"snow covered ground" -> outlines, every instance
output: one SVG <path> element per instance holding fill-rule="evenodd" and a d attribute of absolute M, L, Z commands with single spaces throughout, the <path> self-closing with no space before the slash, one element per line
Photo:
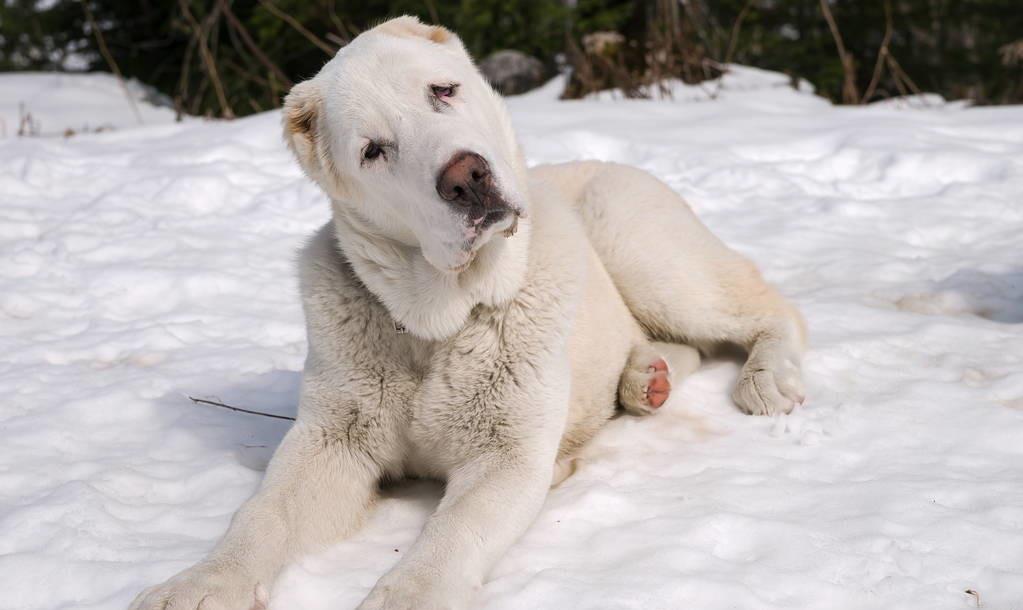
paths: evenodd
<path fill-rule="evenodd" d="M 170 100 L 134 80 L 126 81 L 123 86 L 114 75 L 95 73 L 86 74 L 24 72 L 2 74 L 0 81 L 0 138 L 22 135 L 59 136 L 69 132 L 84 133 L 173 122 L 176 114 L 169 106 Z M 125 89 L 132 95 L 131 100 L 126 96 Z M 158 101 L 164 105 L 154 105 Z"/>
<path fill-rule="evenodd" d="M 1023 610 L 1023 107 L 967 108 L 934 102 L 843 109 L 786 87 L 780 75 L 740 69 L 723 86 L 677 90 L 676 101 L 555 101 L 557 84 L 509 102 L 531 163 L 593 157 L 628 162 L 650 170 L 687 197 L 710 228 L 753 259 L 805 312 L 813 335 L 806 365 L 809 401 L 790 417 L 744 417 L 727 398 L 738 367 L 731 361 L 712 361 L 677 390 L 665 411 L 650 419 L 619 418 L 588 448 L 580 470 L 552 493 L 535 525 L 497 566 L 479 601 L 488 609 L 956 609 Z M 116 131 L 72 137 L 0 139 L 0 592 L 0 608 L 23 609 L 123 609 L 137 592 L 201 558 L 224 530 L 233 511 L 257 487 L 265 462 L 289 423 L 193 405 L 186 394 L 286 414 L 293 413 L 304 350 L 304 334 L 293 269 L 295 249 L 328 215 L 327 204 L 292 162 L 280 141 L 277 113 L 226 123 L 196 121 L 135 127 L 129 113 Z M 412 541 L 441 494 L 440 485 L 418 482 L 389 489 L 370 523 L 353 538 L 288 570 L 276 585 L 273 608 L 334 609 L 352 608 Z M 63 98 L 48 96 L 55 123 L 92 126 L 107 120 L 90 105 L 68 104 L 94 90 L 87 77 Z M 0 99 L 17 99 L 16 76 L 2 75 Z"/>

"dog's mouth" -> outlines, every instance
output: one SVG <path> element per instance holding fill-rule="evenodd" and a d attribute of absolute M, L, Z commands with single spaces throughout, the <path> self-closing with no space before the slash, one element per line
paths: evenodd
<path fill-rule="evenodd" d="M 495 235 L 499 234 L 509 238 L 516 233 L 519 221 L 523 214 L 517 206 L 502 203 L 502 206 L 487 211 L 481 215 L 474 218 L 465 219 L 463 249 L 467 251 L 476 251 L 486 243 Z"/>
<path fill-rule="evenodd" d="M 474 220 L 466 220 L 463 231 L 463 239 L 460 249 L 465 261 L 459 265 L 448 268 L 449 273 L 460 273 L 468 269 L 475 260 L 480 250 L 496 236 L 509 238 L 515 235 L 518 229 L 519 220 L 526 216 L 517 206 L 507 205 L 507 208 L 491 210 Z"/>
<path fill-rule="evenodd" d="M 478 226 L 481 230 L 485 230 L 506 219 L 509 214 L 505 209 L 494 209 L 496 210 L 487 211 L 480 221 Z"/>
<path fill-rule="evenodd" d="M 479 233 L 483 233 L 490 229 L 503 233 L 507 237 L 514 235 L 517 229 L 518 222 L 523 213 L 518 208 L 509 204 L 503 204 L 503 208 L 488 211 L 476 226 Z"/>
<path fill-rule="evenodd" d="M 459 210 L 464 214 L 464 221 L 467 227 L 473 227 L 483 230 L 489 228 L 506 220 L 510 223 L 513 217 L 517 218 L 523 214 L 522 207 L 509 202 L 497 187 L 481 192 L 473 192 L 473 201 Z"/>

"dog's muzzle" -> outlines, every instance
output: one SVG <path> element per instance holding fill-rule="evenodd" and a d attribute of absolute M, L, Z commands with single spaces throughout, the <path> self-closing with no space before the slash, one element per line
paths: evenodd
<path fill-rule="evenodd" d="M 481 155 L 467 151 L 462 151 L 455 154 L 437 175 L 436 188 L 438 195 L 458 213 L 464 215 L 467 225 L 481 231 L 507 218 L 510 214 L 519 215 L 519 211 L 509 205 L 496 186 L 489 164 Z"/>

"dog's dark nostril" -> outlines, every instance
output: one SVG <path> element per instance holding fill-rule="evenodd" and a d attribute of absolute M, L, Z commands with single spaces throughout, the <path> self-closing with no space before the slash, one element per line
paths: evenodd
<path fill-rule="evenodd" d="M 441 198 L 462 208 L 477 205 L 486 208 L 491 206 L 488 202 L 492 199 L 493 182 L 488 164 L 482 156 L 468 151 L 462 151 L 454 156 L 444 167 L 437 176 L 436 189 Z"/>

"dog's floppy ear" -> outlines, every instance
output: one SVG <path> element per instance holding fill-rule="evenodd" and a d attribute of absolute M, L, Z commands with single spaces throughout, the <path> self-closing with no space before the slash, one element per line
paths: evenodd
<path fill-rule="evenodd" d="M 380 24 L 373 29 L 380 33 L 401 37 L 417 37 L 426 39 L 438 44 L 463 49 L 461 41 L 457 36 L 449 30 L 441 26 L 431 25 L 422 23 L 417 17 L 407 15 L 394 18 Z"/>
<path fill-rule="evenodd" d="M 285 141 L 296 157 L 304 172 L 333 198 L 344 198 L 345 188 L 326 144 L 320 132 L 323 100 L 319 84 L 315 78 L 295 85 L 285 98 L 283 108 L 283 129 Z"/>
<path fill-rule="evenodd" d="M 318 172 L 316 133 L 318 116 L 321 111 L 322 98 L 317 84 L 312 80 L 296 84 L 285 98 L 283 109 L 283 123 L 284 137 L 288 146 L 294 153 L 303 169 L 315 179 Z"/>

